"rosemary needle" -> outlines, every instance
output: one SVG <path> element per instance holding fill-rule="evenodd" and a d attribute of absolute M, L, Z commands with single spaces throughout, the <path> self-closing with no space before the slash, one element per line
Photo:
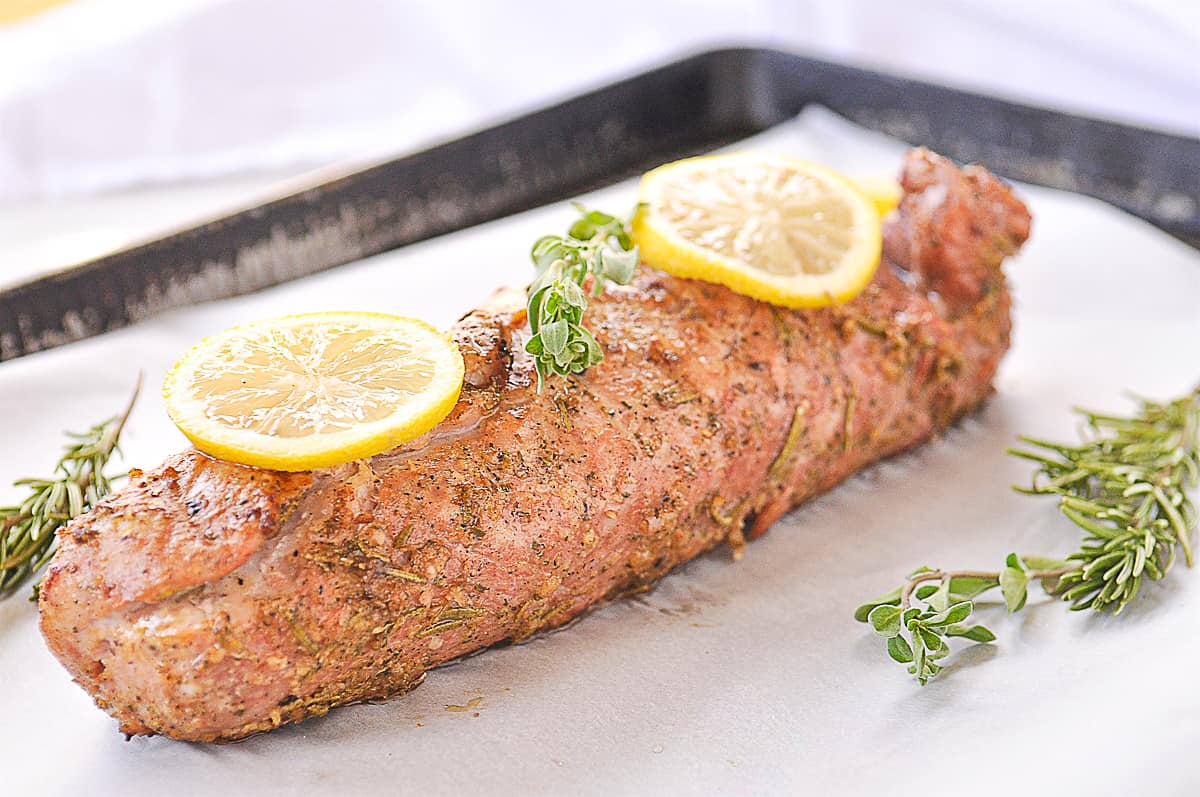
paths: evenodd
<path fill-rule="evenodd" d="M 26 478 L 15 481 L 14 486 L 28 488 L 28 494 L 19 504 L 0 508 L 0 598 L 9 596 L 47 563 L 55 550 L 55 532 L 71 519 L 88 510 L 111 491 L 111 480 L 103 472 L 118 446 L 120 435 L 135 403 L 141 384 L 140 374 L 131 397 L 122 414 L 93 426 L 84 433 L 67 433 L 71 440 L 49 478 Z"/>
<path fill-rule="evenodd" d="M 1084 533 L 1079 548 L 1064 559 L 1009 554 L 1001 571 L 948 571 L 919 568 L 897 589 L 857 608 L 855 619 L 868 623 L 887 641 L 887 653 L 924 684 L 941 670 L 938 660 L 949 654 L 948 638 L 959 636 L 978 642 L 992 642 L 996 636 L 984 626 L 964 624 L 975 610 L 973 598 L 998 587 L 1010 613 L 1024 608 L 1030 581 L 1040 581 L 1047 592 L 1069 602 L 1072 610 L 1092 609 L 1117 614 L 1138 594 L 1144 577 L 1164 579 L 1181 550 L 1189 568 L 1193 562 L 1192 537 L 1199 515 L 1187 493 L 1200 482 L 1200 387 L 1166 404 L 1139 399 L 1139 410 L 1127 417 L 1076 410 L 1086 421 L 1085 439 L 1076 446 L 1020 437 L 1026 448 L 1008 449 L 1008 453 L 1037 463 L 1031 487 L 1014 489 L 1029 495 L 1058 497 L 1060 512 Z"/>

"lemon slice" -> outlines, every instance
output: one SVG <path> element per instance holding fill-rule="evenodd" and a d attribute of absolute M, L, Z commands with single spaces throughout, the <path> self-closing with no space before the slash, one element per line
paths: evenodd
<path fill-rule="evenodd" d="M 449 413 L 457 401 L 464 378 L 464 362 L 456 345 L 433 327 L 414 319 L 365 312 L 333 312 L 289 316 L 235 327 L 205 339 L 180 359 L 165 378 L 163 393 L 169 416 L 198 449 L 213 456 L 243 464 L 288 471 L 325 467 L 378 454 L 428 431 Z"/>
<path fill-rule="evenodd" d="M 902 188 L 894 178 L 875 175 L 857 176 L 853 178 L 853 183 L 875 206 L 879 215 L 883 216 L 898 206 L 902 197 Z"/>
<path fill-rule="evenodd" d="M 772 303 L 794 307 L 816 307 L 849 300 L 867 286 L 879 262 L 881 250 L 880 216 L 870 198 L 846 178 L 821 166 L 783 155 L 752 152 L 740 152 L 681 160 L 655 169 L 642 176 L 639 208 L 631 226 L 644 263 L 672 274 L 719 283 L 741 293 Z"/>

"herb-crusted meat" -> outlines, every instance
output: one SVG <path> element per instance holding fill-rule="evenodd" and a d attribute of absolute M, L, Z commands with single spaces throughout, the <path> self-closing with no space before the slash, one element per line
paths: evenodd
<path fill-rule="evenodd" d="M 542 395 L 523 344 L 528 334 L 521 292 L 508 292 L 462 320 L 453 331 L 467 361 L 466 384 L 456 410 L 433 433 L 385 454 L 326 470 L 291 475 L 257 470 L 183 452 L 152 471 L 133 473 L 128 485 L 64 529 L 41 592 L 41 627 L 52 649 L 74 677 L 128 732 L 197 740 L 233 739 L 326 712 L 338 704 L 397 694 L 417 684 L 428 669 L 465 653 L 564 623 L 603 599 L 655 580 L 686 560 L 727 541 L 736 553 L 796 504 L 835 485 L 862 466 L 924 440 L 984 400 L 1009 336 L 1009 299 L 999 265 L 1028 235 L 1029 215 L 1004 185 L 978 167 L 961 170 L 927 151 L 915 151 L 904 165 L 905 198 L 885 226 L 885 262 L 866 291 L 846 306 L 795 312 L 759 302 L 711 284 L 674 278 L 645 268 L 630 287 L 611 288 L 589 308 L 589 323 L 605 350 L 605 361 L 578 378 L 549 380 Z"/>

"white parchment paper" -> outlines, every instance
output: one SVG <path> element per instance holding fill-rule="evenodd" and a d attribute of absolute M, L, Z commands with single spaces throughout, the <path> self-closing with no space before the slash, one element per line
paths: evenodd
<path fill-rule="evenodd" d="M 422 688 L 391 702 L 337 709 L 328 716 L 227 746 L 183 744 L 160 738 L 125 740 L 48 653 L 37 630 L 35 608 L 19 597 L 0 603 L 0 788 L 4 794 L 755 794 L 902 793 L 949 788 L 973 794 L 1193 794 L 1200 790 L 1200 764 L 1191 753 L 1200 728 L 1199 578 L 1185 571 L 1148 588 L 1121 618 L 1073 614 L 1040 598 L 1016 617 L 991 608 L 981 614 L 1001 639 L 996 645 L 963 648 L 940 678 L 921 689 L 884 654 L 883 643 L 850 617 L 855 604 L 890 588 L 915 565 L 996 567 L 1009 550 L 1063 554 L 1078 537 L 1049 502 L 1017 496 L 1008 485 L 1028 480 L 1029 468 L 1002 453 L 1018 432 L 1073 439 L 1073 403 L 1124 411 L 1123 389 L 1166 398 L 1200 381 L 1200 255 L 1165 235 L 1097 201 L 1021 186 L 1035 219 L 1033 239 L 1008 268 L 1016 298 L 1016 337 L 987 408 L 926 447 L 871 468 L 783 519 L 735 565 L 722 550 L 678 569 L 651 594 L 609 605 L 563 631 L 474 657 L 430 674 Z M 568 223 L 565 203 L 459 233 L 246 297 L 174 312 L 129 329 L 0 365 L 0 500 L 16 497 L 8 482 L 51 465 L 62 430 L 103 417 L 121 407 L 140 367 L 148 382 L 125 439 L 126 465 L 151 466 L 185 443 L 167 420 L 156 389 L 167 367 L 202 335 L 259 317 L 321 309 L 361 309 L 416 314 L 444 327 L 499 286 L 528 280 L 528 242 Z M 904 146 L 811 110 L 748 144 L 801 154 L 854 174 L 893 173 Z M 632 204 L 636 187 L 626 183 L 585 198 L 589 204 L 621 211 Z"/>

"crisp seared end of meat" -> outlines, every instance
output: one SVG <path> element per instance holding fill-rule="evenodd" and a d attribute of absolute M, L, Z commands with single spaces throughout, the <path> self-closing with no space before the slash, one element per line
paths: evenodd
<path fill-rule="evenodd" d="M 999 179 L 975 164 L 959 170 L 950 160 L 921 148 L 907 154 L 899 177 L 904 194 L 897 212 L 885 227 L 884 254 L 891 262 L 918 275 L 923 289 L 938 293 L 953 318 L 971 309 L 1001 281 L 1000 263 L 1016 252 L 1029 236 L 1031 219 L 1028 210 Z"/>
<path fill-rule="evenodd" d="M 107 694 L 105 656 L 111 653 L 111 638 L 82 633 L 100 621 L 135 606 L 163 603 L 236 570 L 276 532 L 312 480 L 311 473 L 288 474 L 238 466 L 190 451 L 173 456 L 153 472 L 131 471 L 128 484 L 58 532 L 58 552 L 45 574 L 40 591 L 41 629 L 54 651 L 69 664 L 73 675 L 93 696 Z M 131 733 L 151 731 L 141 723 L 125 719 L 122 728 Z"/>
<path fill-rule="evenodd" d="M 42 628 L 50 647 L 74 677 L 130 733 L 158 733 L 192 741 L 229 740 L 323 713 L 336 705 L 402 693 L 437 665 L 503 640 L 518 640 L 566 622 L 605 599 L 651 583 L 685 561 L 726 542 L 737 552 L 790 508 L 840 482 L 866 464 L 918 444 L 982 402 L 1009 339 L 1009 298 L 998 265 L 1028 234 L 1028 213 L 1003 184 L 976 168 L 963 169 L 922 151 L 905 162 L 905 197 L 886 225 L 887 255 L 915 277 L 882 267 L 861 295 L 843 306 L 797 311 L 765 304 L 714 285 L 642 268 L 634 283 L 589 299 L 589 324 L 605 351 L 605 359 L 582 376 L 550 381 L 539 395 L 533 363 L 522 347 L 528 336 L 522 291 L 505 292 L 459 321 L 453 332 L 467 362 L 464 388 L 455 410 L 432 433 L 383 455 L 308 474 L 278 474 L 210 460 L 193 450 L 132 481 L 65 529 L 41 592 Z"/>
<path fill-rule="evenodd" d="M 511 331 L 525 323 L 525 292 L 519 289 L 503 288 L 498 290 L 479 308 L 463 316 L 455 326 L 454 337 L 464 357 L 465 383 L 468 387 L 483 388 L 497 381 L 506 381 L 513 353 L 507 349 Z"/>

